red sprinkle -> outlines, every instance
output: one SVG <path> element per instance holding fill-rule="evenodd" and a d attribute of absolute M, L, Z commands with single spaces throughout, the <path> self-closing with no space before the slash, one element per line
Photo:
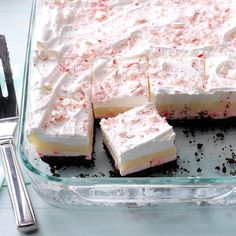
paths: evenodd
<path fill-rule="evenodd" d="M 198 54 L 197 57 L 199 58 L 201 58 L 205 55 L 201 54 Z"/>
<path fill-rule="evenodd" d="M 113 60 L 113 64 L 117 64 L 117 62 L 114 58 Z"/>
<path fill-rule="evenodd" d="M 59 122 L 63 121 L 65 118 L 62 114 L 61 116 L 55 118 L 56 121 Z"/>
<path fill-rule="evenodd" d="M 53 121 L 51 120 L 48 122 L 53 125 L 54 125 Z M 52 117 L 54 117 L 53 115 Z"/>
<path fill-rule="evenodd" d="M 227 8 L 225 11 L 226 13 L 230 11 L 230 8 Z"/>
<path fill-rule="evenodd" d="M 169 115 L 169 114 L 166 110 L 164 113 L 163 111 L 163 116 L 166 117 L 170 116 Z"/>
<path fill-rule="evenodd" d="M 70 72 L 71 69 L 66 67 L 65 65 L 61 64 L 60 67 L 62 72 Z"/>
<path fill-rule="evenodd" d="M 65 99 L 62 97 L 60 97 L 59 100 L 62 101 Z"/>
<path fill-rule="evenodd" d="M 46 122 L 43 126 L 43 128 L 48 128 L 48 124 Z"/>
<path fill-rule="evenodd" d="M 127 66 L 128 68 L 134 65 L 139 65 L 139 63 L 137 62 L 132 62 L 134 63 L 129 63 Z"/>

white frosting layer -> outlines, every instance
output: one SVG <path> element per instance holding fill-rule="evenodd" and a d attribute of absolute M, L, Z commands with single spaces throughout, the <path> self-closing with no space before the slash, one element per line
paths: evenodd
<path fill-rule="evenodd" d="M 207 83 L 208 91 L 211 93 L 215 91 L 236 91 L 236 55 L 235 58 L 230 57 L 221 55 L 221 56 L 216 55 L 206 59 L 206 69 Z"/>
<path fill-rule="evenodd" d="M 190 95 L 195 94 L 204 93 L 204 61 L 202 58 L 194 57 L 189 57 L 173 58 L 173 59 L 169 57 L 165 58 L 158 58 L 154 55 L 149 58 L 149 71 L 150 77 L 151 93 L 156 94 L 162 93 L 175 94 L 188 94 Z"/>
<path fill-rule="evenodd" d="M 104 104 L 104 108 L 108 104 L 114 106 L 114 107 L 123 105 L 125 107 L 132 104 L 132 103 L 136 105 L 138 100 L 144 101 L 147 96 L 148 84 L 148 65 L 147 61 L 145 57 L 136 57 L 134 58 L 102 58 L 97 61 L 94 65 L 93 70 L 93 85 L 92 96 L 95 107 Z M 129 98 L 130 102 L 126 103 L 121 103 L 126 97 Z M 133 102 L 131 100 L 133 97 Z"/>
<path fill-rule="evenodd" d="M 195 1 L 196 0 L 188 1 L 182 0 L 184 1 L 165 1 L 165 3 L 161 3 L 161 5 L 170 6 L 175 8 L 174 17 L 171 18 L 173 19 L 177 18 L 169 24 L 162 26 L 156 24 L 152 24 L 148 29 L 148 34 L 151 45 L 163 47 L 169 46 L 177 48 L 190 49 L 203 48 L 220 44 L 224 42 L 228 42 L 232 40 L 232 36 L 235 32 L 235 28 L 236 4 L 234 0 L 223 1 L 219 0 Z"/>
<path fill-rule="evenodd" d="M 124 164 L 125 162 L 139 158 L 139 157 L 158 152 L 174 147 L 174 143 L 175 135 L 172 128 L 165 120 L 166 119 L 161 118 L 157 112 L 155 105 L 151 103 L 147 103 L 143 106 L 137 107 L 113 118 L 103 119 L 101 121 L 101 128 L 104 135 L 109 144 L 116 156 L 120 164 Z"/>

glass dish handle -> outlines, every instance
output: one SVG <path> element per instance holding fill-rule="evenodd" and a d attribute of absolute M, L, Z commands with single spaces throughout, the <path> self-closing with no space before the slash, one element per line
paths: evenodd
<path fill-rule="evenodd" d="M 141 205 L 164 203 L 184 202 L 207 203 L 224 203 L 225 199 L 235 194 L 235 187 L 230 185 L 225 185 L 221 184 L 217 185 L 212 184 L 212 185 L 207 184 L 195 185 L 151 185 L 147 185 L 138 186 L 136 185 L 103 185 L 81 186 L 70 186 L 70 191 L 77 195 L 83 203 L 91 204 L 114 205 L 120 204 Z"/>

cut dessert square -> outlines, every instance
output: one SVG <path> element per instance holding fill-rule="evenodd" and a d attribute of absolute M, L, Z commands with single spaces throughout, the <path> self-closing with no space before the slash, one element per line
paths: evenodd
<path fill-rule="evenodd" d="M 176 159 L 176 148 L 174 144 L 175 134 L 171 126 L 166 122 L 165 118 L 160 117 L 153 103 L 148 102 L 145 105 L 137 107 L 115 117 L 106 119 L 102 119 L 100 123 L 103 136 L 104 143 L 114 160 L 115 166 L 119 171 L 122 176 L 142 171 L 172 161 Z"/>
<path fill-rule="evenodd" d="M 194 57 L 175 57 L 177 58 L 165 57 L 159 58 L 156 54 L 152 54 L 149 59 L 149 66 L 150 82 L 152 99 L 155 103 L 160 114 L 170 119 L 190 119 L 199 117 L 206 108 L 205 106 L 206 102 L 206 92 L 204 89 L 205 84 L 204 77 L 204 59 L 202 55 Z"/>
<path fill-rule="evenodd" d="M 126 111 L 136 106 L 145 104 L 147 94 L 148 64 L 145 57 L 125 58 L 115 58 L 109 57 L 100 59 L 94 64 L 93 72 L 92 99 L 95 118 L 100 118 L 116 116 L 118 114 Z"/>
<path fill-rule="evenodd" d="M 55 160 L 63 159 L 64 156 L 78 157 L 78 161 L 92 158 L 93 136 L 93 116 L 91 100 L 91 55 L 86 55 L 86 48 L 81 49 L 82 45 L 81 41 L 82 35 L 87 35 L 86 31 L 83 33 L 77 30 L 75 26 L 79 27 L 84 23 L 76 15 L 80 15 L 86 22 L 86 14 L 82 14 L 83 9 L 79 7 L 75 14 L 74 9 L 82 4 L 80 1 L 67 2 L 66 4 L 59 1 L 38 1 L 37 6 L 35 28 L 33 38 L 32 64 L 30 69 L 29 92 L 29 98 L 26 130 L 28 139 L 35 147 L 41 157 L 49 156 L 48 158 Z"/>
<path fill-rule="evenodd" d="M 216 53 L 216 54 L 206 59 L 206 67 L 207 89 L 209 94 L 209 98 L 208 103 L 211 104 L 211 108 L 212 116 L 219 118 L 225 118 L 229 117 L 236 116 L 236 56 L 226 56 L 226 54 L 222 55 Z"/>
<path fill-rule="evenodd" d="M 29 139 L 35 146 L 40 156 L 83 156 L 83 159 L 91 159 L 93 140 L 93 117 L 92 108 L 90 100 L 91 92 L 91 79 L 89 73 L 81 71 L 79 76 L 75 78 L 75 74 L 71 74 L 58 71 L 52 76 L 42 79 L 41 76 L 37 76 L 37 72 L 35 71 L 34 76 L 34 80 L 31 81 L 31 101 L 29 105 L 29 109 L 27 133 Z"/>

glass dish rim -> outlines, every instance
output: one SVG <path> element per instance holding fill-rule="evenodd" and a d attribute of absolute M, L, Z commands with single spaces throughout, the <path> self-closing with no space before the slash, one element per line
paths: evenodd
<path fill-rule="evenodd" d="M 141 185 L 149 184 L 160 185 L 190 185 L 188 184 L 194 185 L 225 184 L 236 184 L 236 176 L 216 177 L 111 177 L 89 177 L 85 178 L 69 177 L 61 177 L 51 176 L 41 171 L 32 165 L 28 159 L 24 151 L 23 145 L 24 137 L 24 131 L 27 102 L 28 82 L 29 71 L 31 55 L 31 41 L 32 39 L 36 13 L 37 0 L 33 0 L 32 3 L 30 19 L 28 34 L 24 68 L 21 104 L 19 122 L 18 128 L 17 147 L 19 151 L 20 157 L 23 163 L 27 170 L 40 177 L 46 180 L 66 185 L 71 184 L 87 185 L 102 184 L 125 185 L 136 184 L 141 187 Z"/>

